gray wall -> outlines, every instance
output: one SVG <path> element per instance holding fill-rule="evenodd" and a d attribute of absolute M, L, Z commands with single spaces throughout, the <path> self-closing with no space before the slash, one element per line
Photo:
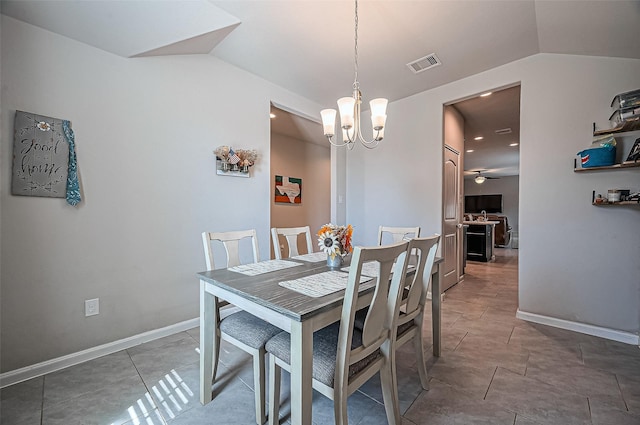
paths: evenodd
<path fill-rule="evenodd" d="M 195 273 L 205 268 L 200 236 L 201 231 L 257 228 L 262 258 L 270 257 L 269 212 L 272 189 L 270 169 L 269 124 L 270 101 L 314 116 L 321 107 L 208 55 L 125 59 L 3 16 L 2 21 L 2 120 L 1 275 L 1 370 L 5 372 L 198 317 L 198 281 Z M 10 196 L 7 190 L 10 179 L 13 118 L 17 109 L 71 120 L 76 137 L 78 162 L 84 199 L 78 208 L 67 206 L 63 199 Z M 250 178 L 216 176 L 214 149 L 221 145 L 257 149 L 260 156 Z M 84 299 L 100 298 L 100 315 L 84 318 Z"/>
<path fill-rule="evenodd" d="M 492 89 L 521 84 L 521 120 L 519 201 L 519 309 L 524 312 L 638 335 L 640 328 L 640 210 L 631 208 L 599 208 L 591 206 L 591 192 L 605 193 L 607 188 L 623 187 L 640 190 L 639 170 L 582 174 L 573 172 L 573 159 L 578 151 L 591 146 L 593 121 L 601 128 L 607 128 L 613 95 L 640 87 L 640 60 L 545 54 L 540 54 L 389 104 L 385 145 L 373 151 L 355 149 L 348 153 L 347 191 L 350 195 L 347 220 L 356 226 L 356 236 L 372 243 L 378 224 L 392 220 L 420 223 L 426 232 L 440 231 L 443 143 L 443 105 Z M 631 147 L 626 141 L 621 148 L 626 150 Z"/>

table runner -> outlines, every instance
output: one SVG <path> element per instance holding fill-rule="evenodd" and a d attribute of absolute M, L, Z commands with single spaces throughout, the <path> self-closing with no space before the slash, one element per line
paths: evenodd
<path fill-rule="evenodd" d="M 324 296 L 345 289 L 348 281 L 348 274 L 337 271 L 329 271 L 289 281 L 285 281 L 279 282 L 279 285 L 286 288 L 305 295 L 316 298 Z M 366 276 L 361 276 L 360 281 L 361 284 L 373 278 Z"/>

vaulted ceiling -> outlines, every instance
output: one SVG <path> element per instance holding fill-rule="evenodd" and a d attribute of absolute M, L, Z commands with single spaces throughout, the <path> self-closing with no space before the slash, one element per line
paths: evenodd
<path fill-rule="evenodd" d="M 1 12 L 14 18 L 124 57 L 178 54 L 210 54 L 327 107 L 335 107 L 336 98 L 351 95 L 354 72 L 354 2 L 349 0 L 242 0 L 228 1 L 188 0 L 63 1 L 1 0 Z M 582 1 L 486 0 L 482 1 L 420 0 L 360 0 L 358 40 L 359 81 L 365 102 L 380 96 L 393 101 L 538 53 L 554 53 L 631 58 L 640 59 L 640 1 Z M 442 64 L 417 74 L 413 73 L 406 64 L 434 53 Z"/>
<path fill-rule="evenodd" d="M 354 63 L 354 2 L 341 0 L 215 1 L 200 0 L 180 1 L 163 0 L 123 1 L 60 1 L 2 0 L 1 13 L 125 57 L 172 54 L 210 54 L 328 107 L 332 106 L 337 98 L 351 94 Z M 640 59 L 639 25 L 640 19 L 640 1 L 511 1 L 361 0 L 359 4 L 359 78 L 364 98 L 386 97 L 392 101 L 541 52 L 636 58 Z M 405 64 L 434 52 L 443 64 L 415 75 Z"/>

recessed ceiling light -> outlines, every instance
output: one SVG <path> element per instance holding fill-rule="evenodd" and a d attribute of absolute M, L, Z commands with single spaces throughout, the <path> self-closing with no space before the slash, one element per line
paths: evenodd
<path fill-rule="evenodd" d="M 465 151 L 468 153 L 471 153 L 475 151 L 472 149 L 470 149 Z"/>
<path fill-rule="evenodd" d="M 479 137 L 475 137 L 474 140 L 479 141 L 479 140 L 483 140 L 483 136 L 477 136 Z"/>
<path fill-rule="evenodd" d="M 511 146 L 514 147 L 512 146 L 517 146 L 520 144 L 516 142 L 517 143 L 512 143 L 508 145 Z"/>
<path fill-rule="evenodd" d="M 480 97 L 486 97 L 491 95 L 493 93 L 491 92 L 487 92 L 482 94 L 481 93 Z"/>
<path fill-rule="evenodd" d="M 276 115 L 274 113 L 270 113 L 270 118 L 272 119 L 276 118 Z"/>

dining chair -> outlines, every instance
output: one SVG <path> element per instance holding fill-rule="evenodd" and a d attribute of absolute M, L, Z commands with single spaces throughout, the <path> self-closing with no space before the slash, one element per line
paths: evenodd
<path fill-rule="evenodd" d="M 303 233 L 305 236 L 307 247 L 307 253 L 313 253 L 313 246 L 311 237 L 310 226 L 303 226 L 305 227 L 281 228 L 272 228 L 271 230 L 273 246 L 276 259 L 282 259 L 282 251 L 280 247 L 280 234 L 286 238 L 289 255 L 287 257 L 291 257 L 300 255 L 298 248 L 298 236 Z"/>
<path fill-rule="evenodd" d="M 221 319 L 219 308 L 230 303 L 225 302 L 218 302 L 218 309 L 215 313 L 216 346 L 215 361 L 213 365 L 213 377 L 215 381 L 220 351 L 220 339 L 224 340 L 241 349 L 252 356 L 253 360 L 255 404 L 256 421 L 258 425 L 264 424 L 266 420 L 265 411 L 265 367 L 266 357 L 265 344 L 272 337 L 281 332 L 280 329 L 244 311 L 239 311 L 228 315 Z M 224 267 L 228 268 L 240 265 L 239 247 L 241 239 L 250 238 L 253 254 L 253 262 L 259 262 L 259 254 L 257 238 L 255 229 L 249 230 L 225 232 L 203 232 L 202 234 L 206 263 L 208 270 L 215 270 L 212 242 L 216 241 L 222 243 L 226 252 L 226 262 Z"/>
<path fill-rule="evenodd" d="M 428 390 L 428 378 L 423 347 L 423 321 L 428 289 L 432 274 L 432 270 L 440 238 L 437 233 L 432 236 L 424 238 L 414 238 L 409 241 L 409 251 L 417 253 L 418 258 L 415 272 L 408 280 L 408 284 L 403 292 L 399 315 L 397 322 L 395 349 L 399 348 L 406 343 L 413 339 L 419 375 L 423 389 Z M 395 381 L 397 375 L 394 362 L 393 369 L 393 376 Z"/>
<path fill-rule="evenodd" d="M 313 333 L 313 344 L 312 379 L 314 389 L 334 401 L 334 415 L 336 425 L 347 425 L 347 398 L 376 373 L 380 373 L 385 410 L 389 424 L 400 425 L 401 420 L 398 403 L 397 390 L 393 385 L 392 367 L 394 360 L 395 327 L 398 316 L 400 295 L 405 283 L 409 244 L 407 241 L 382 247 L 355 247 L 348 275 L 340 321 Z M 281 369 L 290 370 L 290 334 L 282 332 L 267 341 L 266 347 L 269 357 L 269 425 L 279 424 L 279 408 Z M 378 271 L 371 301 L 364 327 L 361 331 L 354 328 L 354 318 L 358 301 L 362 295 L 359 291 L 362 265 L 370 261 L 378 261 Z"/>
<path fill-rule="evenodd" d="M 416 238 L 420 236 L 420 227 L 399 227 L 383 226 L 379 226 L 378 235 L 378 245 L 382 245 L 387 239 L 387 234 L 392 238 L 391 242 L 394 243 L 411 238 Z"/>

